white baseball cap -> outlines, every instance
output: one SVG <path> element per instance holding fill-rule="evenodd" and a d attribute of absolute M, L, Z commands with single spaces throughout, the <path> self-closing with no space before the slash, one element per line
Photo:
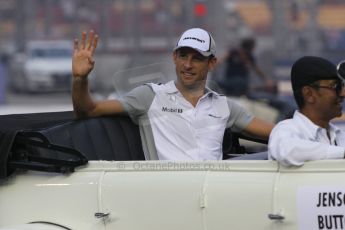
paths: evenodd
<path fill-rule="evenodd" d="M 182 47 L 189 47 L 194 49 L 200 53 L 204 56 L 216 55 L 216 49 L 215 42 L 212 36 L 206 31 L 200 28 L 193 28 L 184 32 L 179 39 L 174 49 L 174 51 Z"/>

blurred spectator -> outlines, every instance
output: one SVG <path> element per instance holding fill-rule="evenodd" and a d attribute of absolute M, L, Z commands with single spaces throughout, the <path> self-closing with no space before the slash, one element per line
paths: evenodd
<path fill-rule="evenodd" d="M 7 59 L 8 61 L 7 55 L 3 55 L 5 54 L 1 55 L 0 56 L 0 104 L 4 104 L 6 101 L 6 91 L 7 73 Z"/>
<path fill-rule="evenodd" d="M 255 38 L 244 38 L 241 42 L 239 47 L 232 49 L 227 53 L 219 60 L 219 64 L 224 63 L 225 65 L 225 74 L 219 81 L 219 85 L 224 91 L 225 95 L 235 96 L 248 95 L 249 91 L 250 75 L 250 71 L 253 70 L 257 76 L 259 76 L 263 80 L 263 85 L 262 89 L 269 92 L 274 92 L 275 90 L 274 82 L 269 78 L 263 72 L 256 63 L 255 56 L 254 58 L 253 52 L 255 48 Z"/>

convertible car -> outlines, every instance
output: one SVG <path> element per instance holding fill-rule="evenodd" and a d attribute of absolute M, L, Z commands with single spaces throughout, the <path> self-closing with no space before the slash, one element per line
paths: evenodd
<path fill-rule="evenodd" d="M 159 230 L 192 229 L 244 230 L 253 229 L 282 229 L 287 230 L 306 229 L 345 229 L 345 160 L 310 161 L 300 168 L 286 168 L 267 158 L 267 152 L 253 153 L 247 152 L 239 143 L 240 136 L 228 130 L 224 136 L 224 161 L 186 162 L 159 161 L 145 156 L 142 150 L 139 129 L 129 118 L 124 116 L 92 118 L 81 120 L 74 120 L 72 112 L 44 113 L 0 116 L 0 230 L 61 230 L 65 229 L 88 230 L 120 229 L 124 230 L 141 229 Z"/>

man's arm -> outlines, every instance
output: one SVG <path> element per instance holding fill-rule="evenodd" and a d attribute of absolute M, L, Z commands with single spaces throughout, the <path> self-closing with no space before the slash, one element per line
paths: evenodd
<path fill-rule="evenodd" d="M 244 128 L 243 132 L 249 135 L 260 139 L 267 140 L 269 139 L 269 136 L 274 126 L 274 124 L 267 122 L 258 118 L 254 117 L 250 123 Z"/>
<path fill-rule="evenodd" d="M 268 147 L 269 158 L 276 160 L 283 165 L 288 166 L 301 166 L 307 161 L 326 159 L 340 159 L 344 158 L 344 146 L 336 146 L 321 142 L 308 136 L 303 129 L 302 129 L 295 124 L 291 123 L 287 120 L 277 123 L 270 136 Z"/>
<path fill-rule="evenodd" d="M 121 113 L 125 112 L 123 107 L 121 103 L 117 100 L 110 100 L 95 102 L 92 98 L 89 91 L 88 78 L 89 73 L 94 69 L 94 63 L 93 56 L 97 46 L 98 40 L 98 36 L 92 31 L 90 31 L 88 37 L 85 31 L 82 34 L 82 39 L 79 45 L 78 39 L 74 39 L 74 49 L 72 61 L 72 73 L 73 77 L 72 90 L 72 96 L 73 106 L 75 114 L 78 118 L 85 117 L 91 117 L 114 114 Z"/>
<path fill-rule="evenodd" d="M 231 127 L 232 131 L 239 132 L 243 132 L 243 133 L 255 138 L 266 140 L 268 140 L 270 134 L 272 129 L 273 129 L 274 125 L 273 123 L 262 120 L 256 117 L 254 117 L 246 110 L 241 106 L 230 99 L 226 99 L 229 107 L 230 112 L 231 111 L 227 126 L 227 127 Z"/>

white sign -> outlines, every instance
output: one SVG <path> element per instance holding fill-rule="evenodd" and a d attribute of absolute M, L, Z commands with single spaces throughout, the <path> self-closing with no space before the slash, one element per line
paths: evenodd
<path fill-rule="evenodd" d="M 336 230 L 345 229 L 345 187 L 330 187 L 324 186 L 322 187 L 302 187 L 298 190 L 297 199 L 298 217 L 299 229 L 302 230 L 312 229 L 315 230 Z"/>

